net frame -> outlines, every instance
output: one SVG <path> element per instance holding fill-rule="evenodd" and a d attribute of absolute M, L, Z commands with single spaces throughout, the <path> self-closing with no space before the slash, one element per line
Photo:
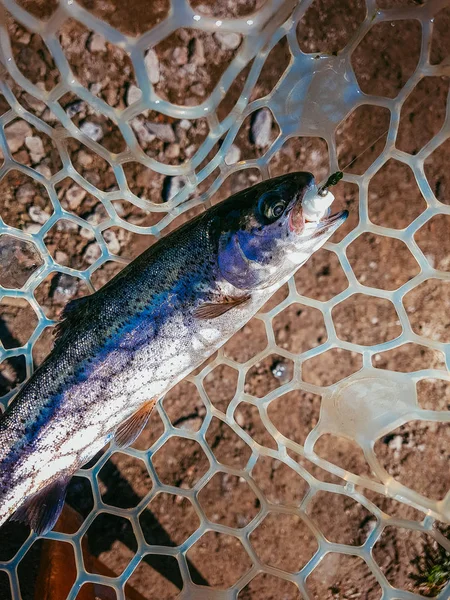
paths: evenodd
<path fill-rule="evenodd" d="M 94 291 L 89 278 L 106 260 L 123 260 L 110 252 L 101 232 L 115 224 L 132 232 L 158 235 L 175 217 L 202 203 L 207 206 L 225 178 L 239 170 L 256 167 L 266 179 L 270 160 L 290 137 L 319 135 L 328 143 L 331 172 L 338 169 L 335 133 L 338 123 L 357 107 L 366 104 L 390 109 L 390 124 L 385 148 L 362 176 L 345 173 L 344 180 L 359 187 L 359 223 L 340 243 L 327 243 L 326 248 L 336 254 L 350 285 L 343 291 L 324 303 L 299 294 L 291 279 L 288 297 L 268 312 L 257 316 L 265 325 L 269 346 L 245 363 L 237 363 L 222 352 L 198 374 L 188 377 L 197 387 L 207 412 L 199 432 L 191 432 L 174 427 L 161 402 L 157 409 L 166 429 L 147 453 L 132 448 L 122 451 L 145 462 L 154 486 L 134 509 L 121 509 L 105 504 L 98 489 L 97 476 L 115 449 L 109 448 L 94 466 L 78 474 L 91 482 L 95 507 L 75 534 L 49 533 L 44 537 L 72 544 L 79 574 L 68 597 L 75 598 L 80 586 L 87 581 L 111 586 L 119 598 L 125 598 L 124 585 L 146 553 L 176 557 L 184 584 L 179 598 L 235 598 L 257 573 L 265 572 L 295 583 L 305 598 L 310 597 L 305 581 L 329 551 L 362 557 L 382 588 L 384 599 L 421 597 L 391 586 L 371 553 L 387 524 L 425 532 L 450 551 L 450 543 L 434 526 L 436 520 L 450 520 L 450 492 L 440 501 L 432 500 L 402 485 L 385 471 L 374 454 L 374 443 L 378 438 L 410 420 L 449 422 L 449 412 L 420 409 L 414 383 L 429 376 L 450 381 L 450 345 L 418 335 L 411 327 L 402 299 L 409 291 L 431 278 L 449 282 L 450 274 L 433 268 L 414 239 L 416 232 L 435 215 L 450 215 L 450 206 L 438 202 L 425 175 L 424 162 L 450 135 L 450 94 L 444 126 L 414 157 L 395 148 L 401 107 L 418 82 L 425 76 L 450 74 L 449 65 L 431 65 L 429 57 L 434 15 L 448 4 L 443 0 L 433 0 L 420 7 L 379 10 L 374 0 L 366 0 L 366 17 L 339 56 L 321 55 L 320 61 L 300 51 L 295 28 L 313 0 L 301 2 L 278 0 L 268 2 L 250 18 L 218 19 L 196 13 L 186 0 L 172 1 L 170 15 L 148 32 L 135 38 L 124 35 L 71 0 L 63 0 L 47 22 L 37 19 L 11 0 L 3 0 L 4 7 L 16 20 L 43 38 L 61 75 L 61 83 L 46 93 L 23 76 L 15 63 L 4 19 L 0 31 L 1 63 L 18 85 L 48 106 L 63 127 L 55 129 L 20 105 L 5 80 L 0 81 L 0 90 L 12 108 L 0 117 L 0 147 L 4 156 L 0 179 L 12 168 L 21 171 L 45 187 L 55 211 L 37 233 L 27 233 L 0 222 L 0 233 L 34 243 L 44 261 L 19 291 L 0 287 L 0 295 L 27 299 L 40 321 L 25 346 L 1 350 L 0 360 L 25 355 L 28 376 L 32 371 L 32 348 L 44 329 L 52 324 L 33 295 L 38 285 L 54 271 L 78 276 Z M 192 27 L 207 31 L 237 32 L 244 37 L 241 47 L 208 98 L 198 106 L 180 107 L 158 98 L 145 68 L 144 53 L 179 27 Z M 77 82 L 58 40 L 57 30 L 70 16 L 125 50 L 131 58 L 142 99 L 119 112 Z M 351 66 L 350 55 L 374 24 L 408 18 L 420 20 L 422 31 L 421 56 L 414 72 L 395 99 L 362 94 Z M 128 121 L 148 108 L 176 118 L 193 119 L 207 116 L 209 135 L 191 159 L 178 166 L 165 165 L 147 156 L 140 147 Z M 388 291 L 363 285 L 355 276 L 345 250 L 364 231 L 404 241 L 421 268 L 419 273 L 395 291 Z M 368 213 L 368 186 L 371 179 L 391 157 L 410 167 L 428 207 L 404 229 L 392 229 L 371 223 Z M 270 512 L 300 516 L 317 538 L 318 551 L 298 573 L 290 573 L 263 563 L 252 546 L 250 536 Z M 193 584 L 185 554 L 209 530 L 238 537 L 253 564 L 231 589 L 223 590 L 206 589 Z M 103 511 L 128 519 L 138 542 L 137 552 L 120 577 L 109 578 L 85 572 L 80 541 L 98 514 Z M 400 337 L 368 347 L 339 339 L 331 314 L 333 307 L 357 293 L 393 301 L 403 329 Z M 319 491 L 343 494 L 359 502 L 375 516 L 377 523 L 361 547 L 329 542 L 305 510 Z M 155 495 L 163 491 L 190 499 L 202 524 L 178 548 L 154 546 L 144 541 L 138 517 Z M 224 472 L 244 478 L 259 500 L 262 508 L 249 524 L 237 530 L 208 520 L 197 495 L 216 473 Z M 198 441 L 211 466 L 191 489 L 185 490 L 161 482 L 151 460 L 153 455 L 173 436 Z M 299 355 L 277 346 L 271 322 L 276 316 L 295 301 L 322 311 L 328 335 L 326 342 Z M 302 447 L 281 434 L 271 422 L 266 411 L 271 402 L 296 388 L 322 395 L 321 416 Z M 15 161 L 9 151 L 4 128 L 18 116 L 54 140 L 64 167 L 50 178 Z M 93 231 L 102 255 L 87 269 L 81 272 L 56 263 L 42 239 L 61 217 Z M 309 490 L 298 507 L 271 505 L 251 476 L 259 455 L 279 459 L 308 482 Z M 129 148 L 116 156 L 81 132 L 57 102 L 69 90 L 116 123 Z M 223 161 L 245 119 L 261 107 L 270 109 L 281 131 L 264 156 L 230 165 Z M 360 353 L 364 365 L 358 373 L 325 388 L 302 381 L 302 363 L 335 347 Z M 138 198 L 128 187 L 123 165 L 130 157 L 160 174 L 186 177 L 186 185 L 163 206 Z M 374 354 L 397 348 L 408 341 L 418 343 L 444 354 L 447 371 L 426 369 L 410 373 L 383 372 L 373 367 Z M 346 471 L 314 454 L 314 443 L 324 433 L 340 433 L 359 443 L 379 482 Z M 245 375 L 250 367 L 274 351 L 294 363 L 293 378 L 260 400 L 244 392 Z M 111 164 L 120 190 L 102 193 L 73 168 L 65 144 L 70 135 Z M 251 456 L 243 471 L 219 463 L 205 440 L 206 432 L 213 417 L 222 420 L 253 449 Z M 101 200 L 109 216 L 96 227 L 62 209 L 54 186 L 68 175 L 81 187 Z M 289 66 L 270 94 L 253 102 L 248 100 L 270 50 L 286 35 L 292 57 Z M 212 405 L 204 386 L 204 378 L 219 364 L 228 365 L 239 371 L 236 393 L 225 414 Z M 257 407 L 265 427 L 278 443 L 277 451 L 258 444 L 236 422 L 234 411 L 244 401 Z M 428 514 L 421 523 L 390 517 L 358 491 L 358 486 L 391 496 Z M 170 212 L 159 223 L 145 228 L 120 219 L 111 202 L 124 199 L 146 210 Z M 254 60 L 236 106 L 221 123 L 214 112 L 241 70 Z M 37 537 L 32 533 L 13 558 L 0 564 L 9 577 L 13 599 L 21 598 L 17 567 Z M 290 456 L 287 449 L 304 456 L 322 468 L 344 479 L 345 485 L 320 482 Z M 376 406 L 363 406 L 371 418 L 371 428 L 357 418 L 350 400 L 361 387 L 370 388 Z M 193 198 L 195 188 L 218 168 L 221 172 L 206 192 Z M 197 170 L 223 135 L 225 140 L 213 158 L 201 170 Z M 328 111 L 311 101 L 315 98 L 332 99 L 336 102 Z M 385 397 L 396 394 L 398 403 L 387 411 Z M 443 600 L 450 592 L 450 582 L 437 597 Z M 12 393 L 2 400 L 5 407 Z"/>

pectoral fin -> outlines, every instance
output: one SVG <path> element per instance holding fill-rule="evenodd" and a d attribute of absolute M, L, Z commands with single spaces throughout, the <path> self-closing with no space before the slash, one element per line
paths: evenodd
<path fill-rule="evenodd" d="M 196 308 L 193 313 L 196 318 L 203 319 L 214 319 L 224 314 L 233 308 L 244 304 L 251 299 L 250 295 L 239 297 L 227 297 L 221 300 L 216 303 L 210 302 L 205 303 Z"/>
<path fill-rule="evenodd" d="M 114 439 L 117 446 L 122 447 L 126 447 L 133 443 L 141 433 L 145 426 L 155 405 L 157 400 L 150 400 L 144 404 L 141 408 L 119 426 L 115 432 Z"/>
<path fill-rule="evenodd" d="M 64 475 L 35 494 L 25 501 L 23 505 L 18 508 L 15 513 L 11 516 L 11 520 L 23 522 L 28 525 L 39 535 L 44 535 L 53 528 L 63 508 L 68 485 L 71 477 Z"/>

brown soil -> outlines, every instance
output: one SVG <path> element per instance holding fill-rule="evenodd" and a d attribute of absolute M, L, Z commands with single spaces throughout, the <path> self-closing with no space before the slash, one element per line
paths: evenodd
<path fill-rule="evenodd" d="M 252 533 L 249 540 L 259 560 L 293 574 L 303 567 L 318 548 L 307 522 L 317 525 L 329 541 L 357 546 L 363 544 L 376 522 L 371 512 L 345 495 L 319 492 L 303 514 L 289 515 L 273 512 Z M 413 420 L 377 441 L 375 450 L 378 460 L 392 477 L 431 499 L 441 499 L 450 488 L 448 425 Z M 206 97 L 238 50 L 222 49 L 211 34 L 179 29 L 156 47 L 162 75 L 156 90 L 174 103 L 196 105 Z M 420 52 L 419 22 L 407 20 L 384 25 L 366 37 L 353 56 L 353 66 L 364 92 L 394 97 L 413 71 Z M 59 34 L 64 51 L 82 85 L 100 84 L 94 92 L 118 110 L 126 107 L 127 90 L 135 81 L 131 62 L 122 50 L 108 43 L 98 52 L 89 51 L 92 33 L 74 21 L 65 23 Z M 400 241 L 366 232 L 350 245 L 347 256 L 360 283 L 386 290 L 394 290 L 417 274 L 420 268 L 406 246 Z M 391 159 L 371 181 L 368 192 L 368 214 L 375 224 L 397 229 L 405 228 L 426 206 L 409 167 Z M 251 567 L 251 560 L 236 537 L 209 531 L 187 552 L 187 563 L 193 583 L 214 588 L 230 587 Z M 363 0 L 335 3 L 323 0 L 315 2 L 296 30 L 300 47 L 307 52 L 338 52 L 364 17 Z M 387 300 L 358 295 L 338 305 L 331 314 L 340 340 L 369 345 L 396 338 L 401 328 L 394 306 Z M 399 149 L 414 155 L 443 125 L 450 78 L 429 77 L 420 83 L 404 106 L 397 140 Z M 381 589 L 365 563 L 356 556 L 329 553 L 305 582 L 311 599 L 381 598 Z M 383 149 L 389 116 L 387 109 L 365 105 L 348 117 L 337 131 L 339 163 L 353 173 L 363 173 Z M 212 523 L 242 528 L 258 514 L 262 503 L 244 478 L 219 471 L 201 491 L 197 500 Z M 178 546 L 199 527 L 195 505 L 181 494 L 157 494 L 141 515 L 140 524 L 146 541 L 151 545 Z M 407 590 L 426 593 L 410 575 L 417 572 L 417 559 L 432 542 L 423 534 L 388 526 L 372 553 L 391 585 Z M 104 503 L 121 508 L 135 507 L 153 486 L 142 460 L 117 452 L 99 472 L 99 487 Z M 434 279 L 409 292 L 404 301 L 414 332 L 435 340 L 450 342 L 448 319 L 450 301 L 449 286 Z M 98 516 L 87 532 L 89 551 L 117 576 L 126 567 L 138 547 L 128 520 L 106 514 Z M 187 490 L 208 470 L 208 458 L 199 444 L 174 436 L 151 459 L 160 481 Z M 327 334 L 320 311 L 296 303 L 273 318 L 274 336 L 279 347 L 299 354 L 324 342 Z M 21 173 L 11 171 L 0 181 L 1 215 L 6 223 L 25 230 L 32 224 L 29 208 L 36 205 L 49 216 L 53 209 L 45 190 Z M 300 445 L 319 419 L 321 397 L 300 390 L 283 395 L 270 405 L 267 416 L 280 433 Z M 85 0 L 79 4 L 132 37 L 158 24 L 167 14 L 169 1 L 141 2 L 104 2 Z M 308 483 L 284 463 L 261 454 L 251 474 L 266 499 L 275 505 L 298 507 L 308 491 Z M 178 564 L 173 557 L 148 554 L 126 584 L 147 600 L 176 598 L 183 584 Z M 299 294 L 326 301 L 347 287 L 347 280 L 335 254 L 323 248 L 294 277 Z M 58 73 L 39 36 L 10 21 L 10 35 L 20 71 L 49 90 L 58 83 Z M 59 222 L 44 238 L 49 251 L 61 265 L 85 270 L 97 257 L 96 242 L 85 230 Z M 270 163 L 271 176 L 296 170 L 312 170 L 319 179 L 327 175 L 328 149 L 323 139 L 298 138 L 287 141 Z M 207 127 L 201 118 L 188 131 L 176 120 L 160 116 L 159 123 L 172 125 L 177 141 L 157 141 L 142 148 L 150 156 L 168 164 L 179 164 L 202 143 Z M 163 406 L 174 427 L 197 432 L 207 412 L 196 387 L 184 381 L 166 396 Z M 251 447 L 219 418 L 213 417 L 205 437 L 214 456 L 224 465 L 242 471 L 251 455 Z M 309 361 L 303 367 L 304 381 L 326 386 L 361 368 L 361 356 L 338 348 Z M 27 301 L 5 298 L 0 305 L 0 338 L 5 348 L 20 346 L 30 338 L 35 325 L 34 313 Z M 257 400 L 293 377 L 292 362 L 274 354 L 248 368 L 244 390 Z M 90 291 L 80 279 L 53 273 L 36 289 L 36 297 L 48 317 L 57 318 L 66 302 Z M 406 372 L 428 367 L 444 368 L 441 353 L 409 343 L 402 348 L 375 355 L 375 367 Z M 450 251 L 449 218 L 441 215 L 428 222 L 414 238 L 432 266 L 448 272 Z M 357 443 L 327 434 L 317 443 L 316 454 L 353 473 L 374 477 Z M 5 253 L 0 239 L 0 284 L 19 288 L 40 261 L 32 244 L 22 243 L 13 256 Z M 69 149 L 76 170 L 103 191 L 117 190 L 115 178 L 107 163 L 73 140 Z M 292 600 L 302 598 L 296 585 L 272 575 L 259 574 L 239 593 L 239 600 Z M 263 322 L 254 319 L 225 346 L 225 355 L 240 364 L 249 360 L 268 344 Z M 113 124 L 69 93 L 60 99 L 63 109 L 76 108 L 73 119 L 78 126 L 87 120 L 103 127 L 102 144 L 113 153 L 123 150 L 123 139 Z M 204 387 L 214 408 L 224 414 L 236 390 L 237 370 L 220 364 L 204 379 Z M 165 178 L 136 163 L 127 163 L 124 171 L 131 191 L 159 205 L 164 201 Z M 424 164 L 433 191 L 441 202 L 450 204 L 449 145 L 438 148 Z M 68 177 L 56 186 L 63 208 L 96 225 L 107 215 L 94 195 L 70 202 L 68 191 L 77 185 Z M 233 415 L 245 434 L 267 449 L 278 448 L 255 406 L 242 401 Z M 286 67 L 289 56 L 284 39 L 271 52 L 251 98 L 268 94 Z M 264 2 L 257 0 L 231 0 L 222 3 L 190 1 L 199 13 L 221 18 L 249 15 Z M 429 410 L 450 410 L 450 385 L 436 379 L 418 384 L 419 405 Z M 351 216 L 331 241 L 339 241 L 358 224 L 358 188 L 346 182 L 335 189 L 336 209 L 348 209 Z M 157 240 L 112 227 L 118 255 L 132 259 Z M 422 521 L 424 513 L 365 489 L 360 490 L 366 497 L 391 517 Z M 22 597 L 32 599 L 41 547 L 38 540 L 26 555 L 19 569 Z M 93 506 L 92 493 L 86 478 L 74 477 L 66 501 L 85 518 Z M 449 57 L 450 14 L 447 8 L 438 18 L 432 48 L 432 63 Z M 24 527 L 10 523 L 0 533 L 0 561 L 12 558 L 28 534 Z M 231 175 L 212 199 L 214 203 L 260 180 L 258 170 L 250 169 Z M 27 375 L 20 356 L 0 364 L 0 395 L 11 390 Z M 148 213 L 125 201 L 114 201 L 123 220 L 144 226 L 155 225 L 166 213 Z M 156 410 L 134 447 L 148 450 L 165 428 Z M 53 126 L 55 117 L 40 103 L 13 83 L 13 91 L 26 108 Z M 243 160 L 262 155 L 252 142 L 248 118 L 235 140 Z M 40 133 L 46 156 L 39 165 L 53 172 L 59 168 L 58 155 L 49 140 Z M 220 119 L 231 110 L 247 73 L 245 69 L 220 106 Z M 32 13 L 48 19 L 57 4 L 23 0 L 19 3 Z M 52 347 L 51 333 L 46 329 L 36 343 L 33 356 L 37 366 Z M 108 262 L 91 279 L 98 289 L 122 267 Z M 344 483 L 303 458 L 294 458 L 319 480 Z M 13 156 L 20 163 L 35 167 L 35 159 L 22 147 Z M 8 581 L 0 569 L 0 598 L 10 598 Z M 424 4 L 420 2 L 379 1 L 379 7 Z M 202 210 L 189 210 L 165 231 Z M 0 94 L 0 115 L 9 108 Z M 286 298 L 286 286 L 276 296 L 277 302 Z M 31 185 L 21 202 L 16 194 Z M 197 70 L 185 68 L 197 59 Z M 264 311 L 276 305 L 272 300 Z"/>

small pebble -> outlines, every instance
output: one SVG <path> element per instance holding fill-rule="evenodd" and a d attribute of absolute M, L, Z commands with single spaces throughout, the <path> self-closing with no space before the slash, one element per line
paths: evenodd
<path fill-rule="evenodd" d="M 43 143 L 41 138 L 37 136 L 27 136 L 25 139 L 25 144 L 29 151 L 33 162 L 39 162 L 45 154 Z"/>
<path fill-rule="evenodd" d="M 226 164 L 231 165 L 237 163 L 240 159 L 241 155 L 241 151 L 239 147 L 234 144 L 232 144 L 229 149 L 225 157 L 225 160 Z"/>
<path fill-rule="evenodd" d="M 68 264 L 68 256 L 65 252 L 58 250 L 55 253 L 55 261 L 60 264 L 64 266 Z"/>
<path fill-rule="evenodd" d="M 110 252 L 116 255 L 120 253 L 121 247 L 115 232 L 111 230 L 106 230 L 103 232 L 103 236 Z"/>
<path fill-rule="evenodd" d="M 98 244 L 94 243 L 88 245 L 83 255 L 84 261 L 90 265 L 92 265 L 101 255 L 101 250 Z"/>
<path fill-rule="evenodd" d="M 27 93 L 24 94 L 24 99 L 33 110 L 38 113 L 42 113 L 46 108 L 46 104 L 42 101 Z"/>
<path fill-rule="evenodd" d="M 29 208 L 28 213 L 31 219 L 34 223 L 37 223 L 42 225 L 46 223 L 50 217 L 51 216 L 47 213 L 41 208 L 37 206 L 33 206 Z"/>
<path fill-rule="evenodd" d="M 205 65 L 206 61 L 205 57 L 204 46 L 202 40 L 198 38 L 194 38 L 193 42 L 192 47 L 191 61 L 194 65 L 201 66 Z"/>
<path fill-rule="evenodd" d="M 78 208 L 88 193 L 81 186 L 75 185 L 69 188 L 66 193 L 66 199 L 69 205 L 70 209 L 74 210 Z"/>
<path fill-rule="evenodd" d="M 41 228 L 40 225 L 39 225 L 35 223 L 29 223 L 25 225 L 24 230 L 26 232 L 31 234 L 35 234 L 39 232 Z"/>
<path fill-rule="evenodd" d="M 175 63 L 181 66 L 187 64 L 188 60 L 188 51 L 187 47 L 176 47 L 173 52 L 173 59 Z"/>
<path fill-rule="evenodd" d="M 141 146 L 145 146 L 153 141 L 157 136 L 151 133 L 145 123 L 137 118 L 133 118 L 130 122 L 131 127 L 135 133 Z"/>
<path fill-rule="evenodd" d="M 20 120 L 21 121 L 16 121 L 11 124 L 5 127 L 6 140 L 10 150 L 11 154 L 13 154 L 19 150 L 24 144 L 26 138 L 32 136 L 32 130 L 26 121 Z M 3 156 L 0 150 L 0 157 Z"/>
<path fill-rule="evenodd" d="M 190 87 L 190 91 L 194 94 L 201 97 L 205 96 L 206 92 L 204 85 L 199 82 L 194 84 Z"/>
<path fill-rule="evenodd" d="M 68 117 L 71 118 L 80 113 L 85 112 L 87 106 L 85 102 L 81 100 L 76 100 L 67 105 L 65 110 Z"/>
<path fill-rule="evenodd" d="M 132 84 L 128 87 L 126 101 L 128 106 L 141 100 L 142 96 L 142 91 L 136 85 Z"/>
<path fill-rule="evenodd" d="M 78 290 L 78 279 L 67 274 L 63 273 L 59 273 L 54 277 L 57 281 L 52 297 L 55 303 L 60 305 L 64 305 L 75 296 Z M 58 257 L 58 253 L 65 254 L 64 252 L 58 251 L 55 254 L 55 259 L 57 255 Z"/>
<path fill-rule="evenodd" d="M 48 165 L 44 164 L 40 164 L 35 167 L 36 171 L 37 171 L 43 175 L 46 179 L 50 179 L 52 175 L 52 173 Z"/>
<path fill-rule="evenodd" d="M 216 40 L 220 46 L 224 50 L 233 50 L 239 47 L 241 41 L 241 37 L 239 34 L 232 32 L 216 32 L 214 35 Z"/>
<path fill-rule="evenodd" d="M 179 123 L 179 125 L 182 129 L 186 131 L 190 129 L 192 126 L 192 125 L 190 121 L 186 119 L 182 119 Z"/>
<path fill-rule="evenodd" d="M 89 89 L 93 95 L 99 95 L 103 88 L 103 87 L 102 83 L 98 82 L 97 82 L 89 85 Z"/>
<path fill-rule="evenodd" d="M 83 150 L 80 150 L 77 155 L 77 160 L 79 163 L 81 167 L 86 168 L 90 167 L 92 164 L 93 160 L 93 156 L 89 153 Z"/>
<path fill-rule="evenodd" d="M 146 122 L 145 125 L 149 131 L 153 134 L 159 139 L 164 142 L 171 143 L 176 141 L 175 134 L 170 124 L 160 123 Z"/>
<path fill-rule="evenodd" d="M 81 132 L 94 141 L 97 142 L 101 140 L 103 136 L 103 131 L 101 126 L 97 124 L 88 121 L 84 121 L 80 127 Z"/>
<path fill-rule="evenodd" d="M 250 139 L 257 147 L 262 148 L 267 147 L 271 143 L 272 114 L 268 109 L 262 108 L 254 113 L 252 120 L 250 131 Z"/>
<path fill-rule="evenodd" d="M 88 43 L 88 47 L 91 52 L 102 52 L 106 50 L 106 41 L 104 37 L 100 34 L 98 33 L 94 33 L 94 34 L 90 36 Z"/>
<path fill-rule="evenodd" d="M 177 158 L 180 154 L 180 148 L 179 144 L 173 143 L 169 144 L 165 150 L 165 154 L 166 158 L 171 159 Z"/>
<path fill-rule="evenodd" d="M 95 239 L 95 235 L 93 231 L 92 230 L 88 228 L 82 227 L 81 229 L 80 227 L 79 235 L 83 238 L 87 240 L 91 241 Z"/>
<path fill-rule="evenodd" d="M 159 61 L 156 53 L 153 49 L 149 49 L 145 57 L 144 61 L 149 79 L 152 84 L 157 84 L 160 79 L 160 72 Z"/>
<path fill-rule="evenodd" d="M 32 183 L 25 183 L 19 187 L 16 191 L 15 196 L 17 201 L 22 204 L 27 204 L 32 201 L 36 193 L 36 190 Z"/>

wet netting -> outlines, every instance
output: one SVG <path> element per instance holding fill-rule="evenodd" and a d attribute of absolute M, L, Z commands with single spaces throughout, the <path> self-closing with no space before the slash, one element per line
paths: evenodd
<path fill-rule="evenodd" d="M 51 329 L 66 301 L 100 288 L 124 264 L 178 224 L 231 193 L 265 178 L 293 170 L 311 170 L 319 181 L 341 168 L 345 178 L 335 189 L 337 209 L 348 207 L 351 218 L 232 341 L 164 398 L 141 437 L 126 451 L 109 447 L 74 477 L 66 503 L 79 517 L 76 525 L 49 532 L 43 541 L 14 523 L 6 527 L 0 550 L 0 596 L 30 599 L 50 541 L 65 552 L 67 598 L 399 598 L 450 597 L 448 522 L 450 518 L 449 468 L 450 344 L 449 322 L 450 154 L 450 7 L 447 1 L 354 0 L 343 2 L 151 0 L 127 2 L 2 0 L 0 42 L 0 297 L 2 310 L 0 360 L 3 407 L 51 346 Z"/>

